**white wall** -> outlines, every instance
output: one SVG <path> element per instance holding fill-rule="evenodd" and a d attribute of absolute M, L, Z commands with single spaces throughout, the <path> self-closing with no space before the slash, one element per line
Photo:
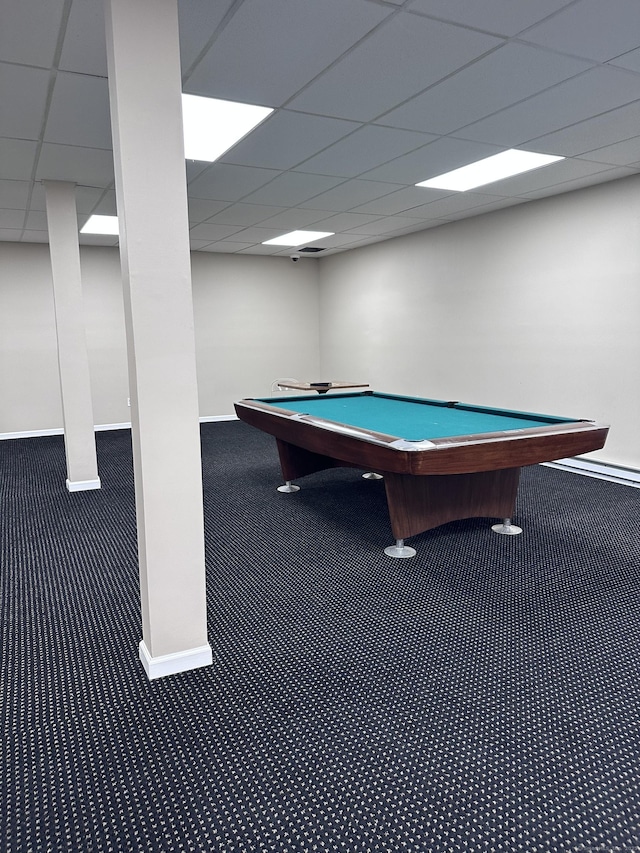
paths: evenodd
<path fill-rule="evenodd" d="M 192 253 L 192 272 L 198 377 L 201 417 L 233 413 L 233 402 L 244 397 L 270 396 L 274 381 L 279 378 L 307 378 L 319 375 L 320 357 L 318 265 L 315 260 L 301 260 L 295 264 L 288 258 L 277 258 L 200 253 Z"/>
<path fill-rule="evenodd" d="M 197 253 L 192 256 L 192 270 L 200 416 L 233 415 L 233 401 L 248 396 L 268 396 L 276 378 L 316 376 L 319 371 L 318 262 L 306 260 L 293 265 L 289 259 Z M 62 420 L 49 249 L 47 245 L 0 243 L 0 434 L 62 428 Z M 114 248 L 82 247 L 81 256 L 86 333 L 91 375 L 95 424 L 116 424 L 130 421 L 125 330 L 119 252 Z"/>
<path fill-rule="evenodd" d="M 192 254 L 194 310 L 201 417 L 233 414 L 233 401 L 248 396 L 269 396 L 274 379 L 330 377 L 368 381 L 375 389 L 602 420 L 612 425 L 607 445 L 593 459 L 640 469 L 640 392 L 640 176 L 631 178 L 514 207 L 349 252 L 292 264 L 290 259 L 201 253 Z M 0 243 L 0 434 L 62 427 L 49 252 L 46 245 Z M 81 257 L 95 423 L 121 423 L 130 420 L 120 268 L 117 248 L 83 247 Z"/>
<path fill-rule="evenodd" d="M 322 375 L 346 377 L 369 382 L 374 389 L 597 420 L 612 424 L 607 446 L 590 458 L 640 469 L 640 391 L 640 178 L 635 177 L 544 200 L 531 202 L 321 260 Z"/>
<path fill-rule="evenodd" d="M 62 417 L 50 256 L 48 246 L 0 243 L 0 433 L 16 430 L 50 429 L 62 426 Z"/>

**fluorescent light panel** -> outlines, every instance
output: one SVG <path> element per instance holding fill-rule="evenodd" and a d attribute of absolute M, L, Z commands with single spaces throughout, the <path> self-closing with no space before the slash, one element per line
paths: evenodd
<path fill-rule="evenodd" d="M 272 108 L 262 107 L 194 95 L 182 94 L 182 101 L 185 159 L 213 162 L 218 159 L 273 112 Z"/>
<path fill-rule="evenodd" d="M 280 245 L 292 247 L 300 246 L 304 244 L 319 240 L 334 235 L 335 232 L 305 231 L 301 230 L 296 230 L 263 242 L 262 245 Z"/>
<path fill-rule="evenodd" d="M 110 215 L 91 215 L 79 233 L 90 234 L 98 234 L 119 236 L 119 232 L 118 217 Z"/>
<path fill-rule="evenodd" d="M 419 187 L 457 191 L 465 191 L 535 169 L 563 159 L 562 156 L 548 155 L 514 149 L 511 149 L 468 165 L 416 184 Z"/>

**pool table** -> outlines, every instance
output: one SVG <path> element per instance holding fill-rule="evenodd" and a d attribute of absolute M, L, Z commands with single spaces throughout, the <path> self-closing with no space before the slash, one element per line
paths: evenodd
<path fill-rule="evenodd" d="M 494 526 L 497 533 L 514 534 L 521 530 L 510 522 L 514 512 L 521 467 L 587 453 L 604 447 L 609 427 L 593 421 L 478 406 L 454 401 L 435 400 L 369 391 L 359 392 L 246 399 L 234 404 L 239 419 L 276 437 L 284 484 L 280 491 L 298 491 L 292 480 L 331 467 L 354 467 L 383 476 L 392 531 L 396 541 L 384 551 L 391 557 L 412 557 L 416 551 L 404 543 L 405 539 L 451 521 L 474 517 L 501 518 L 503 522 Z"/>

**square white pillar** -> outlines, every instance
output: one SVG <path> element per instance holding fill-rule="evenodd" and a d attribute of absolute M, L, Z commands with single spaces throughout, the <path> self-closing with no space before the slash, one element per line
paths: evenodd
<path fill-rule="evenodd" d="M 66 484 L 69 492 L 101 488 L 98 473 L 88 357 L 85 334 L 75 190 L 74 183 L 44 180 L 53 285 L 59 369 L 62 403 L 67 474 Z"/>
<path fill-rule="evenodd" d="M 176 0 L 105 0 L 109 85 L 129 365 L 143 635 L 139 653 L 150 678 L 212 663 L 207 639 L 202 480 L 186 185 L 181 104 L 181 80 Z"/>

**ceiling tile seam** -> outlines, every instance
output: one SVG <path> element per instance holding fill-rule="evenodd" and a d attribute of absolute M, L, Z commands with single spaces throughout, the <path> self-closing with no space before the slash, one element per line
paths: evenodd
<path fill-rule="evenodd" d="M 513 39 L 514 42 L 559 56 L 588 63 L 592 67 L 605 67 L 617 57 L 611 57 L 606 60 L 597 60 L 592 57 L 573 53 L 566 50 L 562 50 L 527 40 L 525 36 L 520 35 Z M 618 70 L 631 70 L 621 68 Z"/>
<path fill-rule="evenodd" d="M 597 64 L 565 79 L 559 81 L 546 88 L 525 97 L 493 112 L 483 115 L 481 119 L 477 119 L 454 130 L 449 131 L 447 134 L 441 134 L 442 138 L 456 138 L 457 134 L 474 125 L 481 121 L 485 121 L 511 109 L 517 106 L 524 104 L 565 84 L 580 77 L 588 74 L 601 65 Z M 620 105 L 604 112 L 610 112 L 637 101 L 630 101 L 626 104 Z M 544 136 L 551 132 L 557 132 L 573 125 L 564 125 L 555 131 L 551 131 L 539 136 Z M 529 144 L 531 139 L 525 142 L 519 143 L 519 146 Z M 601 114 L 589 116 L 589 119 L 599 117 Z M 458 137 L 467 141 L 478 141 L 469 139 L 465 137 Z M 580 124 L 583 119 L 572 124 Z M 640 76 L 640 74 L 635 73 L 635 76 Z M 537 139 L 541 137 L 535 137 L 532 139 Z M 623 71 L 625 69 L 615 69 Z"/>
<path fill-rule="evenodd" d="M 316 151 L 312 154 L 295 164 L 281 170 L 281 172 L 296 170 L 304 163 L 323 153 L 336 144 L 341 142 L 369 124 L 369 122 L 357 122 L 347 119 L 339 119 L 341 121 L 350 122 L 356 125 L 353 129 L 337 140 L 329 143 L 323 148 Z M 312 113 L 280 107 L 268 118 L 266 124 L 280 113 L 285 112 L 292 114 L 305 115 L 314 118 L 320 117 L 335 120 L 336 116 L 327 116 L 317 113 Z M 250 164 L 234 163 L 229 162 L 228 165 L 242 165 L 250 167 Z M 218 162 L 225 163 L 224 155 Z M 231 153 L 232 149 L 224 153 Z M 308 173 L 311 174 L 322 174 L 320 173 Z"/>
<path fill-rule="evenodd" d="M 398 128 L 397 124 L 390 125 L 383 122 L 384 116 L 411 102 L 415 98 L 420 97 L 439 85 L 471 67 L 481 60 L 501 49 L 507 44 L 520 44 L 524 46 L 555 55 L 585 62 L 590 66 L 549 86 L 497 110 L 482 116 L 482 120 L 492 117 L 507 109 L 521 104 L 556 87 L 587 73 L 598 67 L 607 67 L 611 61 L 601 62 L 592 59 L 574 55 L 530 42 L 518 36 L 506 38 L 503 44 L 493 48 L 431 84 L 424 89 L 397 103 L 389 110 L 370 120 L 365 124 L 372 124 L 399 129 L 414 130 L 413 128 Z M 475 121 L 447 132 L 446 134 L 433 134 L 442 137 L 447 137 L 477 122 Z M 616 70 L 625 71 L 640 77 L 640 72 L 636 72 L 616 66 Z"/>
<path fill-rule="evenodd" d="M 506 41 L 509 41 L 512 37 L 507 34 L 498 32 L 469 24 L 465 24 L 455 20 L 437 15 L 429 12 L 424 12 L 419 9 L 414 9 L 406 8 L 402 10 L 406 13 L 420 18 L 429 20 L 452 27 L 456 27 L 467 32 L 472 32 Z"/>
<path fill-rule="evenodd" d="M 201 61 L 206 55 L 243 4 L 246 0 L 236 0 L 229 8 L 216 28 L 211 36 L 197 55 L 189 68 L 182 74 L 182 81 L 183 89 Z"/>
<path fill-rule="evenodd" d="M 612 63 L 616 60 L 618 60 L 624 57 L 637 52 L 639 48 L 635 47 L 616 56 L 611 58 L 604 63 L 608 65 Z M 626 70 L 631 70 L 630 68 Z M 620 66 L 615 66 L 618 67 Z"/>
<path fill-rule="evenodd" d="M 553 131 L 548 131 L 535 137 L 532 137 L 518 144 L 516 147 L 521 148 L 533 144 L 547 136 L 577 127 L 583 123 L 592 121 L 606 116 L 611 113 L 615 113 L 618 110 L 636 104 L 640 105 L 640 98 L 587 117 L 563 126 Z M 465 129 L 472 126 L 474 122 L 442 136 L 442 138 L 448 138 L 460 141 L 477 143 L 477 140 L 458 134 Z M 582 158 L 583 155 L 600 149 L 596 148 L 577 154 L 570 155 L 565 157 L 566 160 L 573 159 Z M 640 135 L 640 134 L 635 134 L 617 142 L 622 142 Z M 495 113 L 486 116 L 482 119 L 491 117 L 504 110 L 500 110 Z M 517 103 L 520 104 L 531 98 L 527 98 Z M 515 102 L 512 106 L 516 106 Z"/>
<path fill-rule="evenodd" d="M 59 64 L 71 10 L 72 0 L 64 0 L 52 63 L 49 72 L 48 82 L 42 121 L 33 160 L 33 166 L 30 177 L 30 187 L 25 208 L 25 215 L 20 240 L 24 235 L 28 218 L 31 212 L 31 205 L 41 153 L 44 142 L 44 137 L 49 116 L 55 83 L 57 76 Z"/>
<path fill-rule="evenodd" d="M 359 39 L 351 44 L 347 49 L 326 66 L 317 74 L 305 83 L 301 88 L 296 91 L 279 106 L 282 108 L 286 108 L 288 104 L 299 96 L 307 89 L 323 77 L 323 75 L 332 70 L 337 64 L 367 41 L 372 38 L 377 31 L 388 24 L 391 20 L 404 11 L 402 8 L 394 7 L 387 16 Z M 330 118 L 336 118 L 336 116 L 326 116 Z"/>
<path fill-rule="evenodd" d="M 500 50 L 509 44 L 522 44 L 528 47 L 544 52 L 552 53 L 558 56 L 568 57 L 569 55 L 558 51 L 554 51 L 544 47 L 522 41 L 517 37 L 505 39 L 503 44 L 495 46 L 424 88 L 375 117 L 364 123 L 399 129 L 411 130 L 415 131 L 414 127 L 399 128 L 397 124 L 385 124 L 383 120 L 385 116 L 408 104 L 413 100 L 422 96 L 438 86 L 472 67 L 492 54 Z M 593 60 L 587 60 L 580 58 L 584 62 L 589 63 L 590 67 L 553 84 L 505 107 L 483 116 L 483 120 L 520 103 L 538 95 L 591 70 L 601 64 Z M 440 137 L 446 136 L 456 131 L 450 131 L 446 134 L 424 131 Z M 462 125 L 466 127 L 470 125 Z"/>
<path fill-rule="evenodd" d="M 302 160 L 282 170 L 281 173 L 292 171 L 324 177 L 329 177 L 344 178 L 348 180 L 355 178 L 371 170 L 370 168 L 351 176 L 347 176 L 321 172 L 307 171 L 302 168 L 304 164 L 327 151 L 334 146 L 341 143 L 359 131 L 367 127 L 381 127 L 392 130 L 403 130 L 402 128 L 390 127 L 380 125 L 376 125 L 372 122 L 362 122 L 358 126 L 334 142 L 328 144 Z M 437 140 L 435 139 L 429 139 L 404 152 L 397 157 L 405 156 L 416 151 Z M 439 135 L 407 129 L 407 132 L 433 137 Z M 388 160 L 382 161 L 372 168 L 378 168 L 398 158 L 392 157 Z M 226 165 L 235 165 L 251 167 L 251 164 L 238 162 L 230 163 Z M 293 112 L 291 109 L 286 111 Z"/>

